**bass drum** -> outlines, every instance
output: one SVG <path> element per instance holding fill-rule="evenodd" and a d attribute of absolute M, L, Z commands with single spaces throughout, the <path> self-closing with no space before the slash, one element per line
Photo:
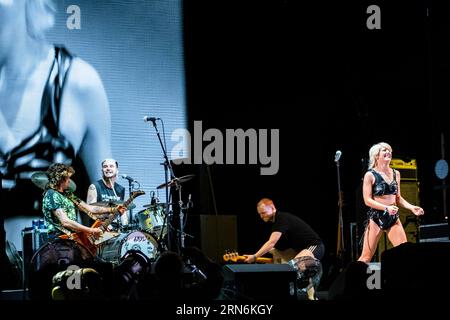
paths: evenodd
<path fill-rule="evenodd" d="M 82 245 L 72 240 L 56 238 L 48 242 L 39 248 L 33 256 L 30 263 L 29 278 L 30 299 L 51 299 L 51 293 L 53 276 L 58 272 L 66 270 L 71 264 L 81 268 L 91 266 L 93 263 L 94 257 L 88 249 Z"/>
<path fill-rule="evenodd" d="M 130 233 L 122 233 L 118 236 L 112 239 L 111 239 L 100 245 L 97 251 L 97 256 L 107 262 L 110 262 L 114 264 L 119 264 L 121 260 L 129 250 L 134 250 L 142 252 L 142 253 L 153 262 L 156 258 L 158 245 L 156 240 L 148 233 L 139 231 L 135 231 Z"/>

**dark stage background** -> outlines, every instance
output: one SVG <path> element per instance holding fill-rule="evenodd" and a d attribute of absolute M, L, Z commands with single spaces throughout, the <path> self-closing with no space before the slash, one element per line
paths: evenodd
<path fill-rule="evenodd" d="M 268 237 L 270 229 L 262 223 L 256 213 L 255 205 L 261 197 L 271 197 L 279 209 L 289 211 L 301 217 L 313 226 L 324 240 L 328 251 L 326 261 L 331 263 L 336 249 L 338 221 L 338 191 L 334 156 L 337 149 L 342 151 L 340 165 L 342 189 L 344 198 L 344 225 L 346 233 L 350 223 L 365 214 L 359 190 L 369 149 L 375 142 L 386 141 L 394 148 L 393 157 L 405 160 L 417 159 L 421 203 L 426 213 L 420 223 L 443 222 L 442 191 L 434 188 L 441 183 L 434 175 L 434 164 L 441 156 L 440 145 L 441 133 L 448 138 L 447 118 L 443 115 L 448 104 L 449 45 L 449 5 L 430 1 L 361 1 L 357 3 L 321 1 L 314 4 L 297 1 L 274 1 L 186 1 L 184 5 L 185 51 L 187 98 L 190 126 L 194 120 L 203 120 L 203 128 L 280 128 L 280 168 L 277 175 L 261 177 L 258 165 L 212 165 L 210 169 L 218 214 L 232 214 L 238 216 L 238 243 L 240 253 L 254 253 Z M 210 186 L 205 177 L 198 190 L 195 213 L 214 214 Z M 381 30 L 370 30 L 366 27 L 367 7 L 375 3 L 381 7 Z M 194 171 L 206 173 L 205 167 L 197 166 Z M 346 234 L 347 249 L 350 240 Z"/>

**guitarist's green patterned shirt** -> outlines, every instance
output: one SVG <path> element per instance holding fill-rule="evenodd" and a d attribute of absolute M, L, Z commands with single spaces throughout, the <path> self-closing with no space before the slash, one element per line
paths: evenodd
<path fill-rule="evenodd" d="M 52 189 L 48 189 L 45 193 L 43 200 L 43 204 L 42 209 L 45 221 L 49 232 L 61 232 L 63 228 L 59 220 L 53 213 L 53 211 L 60 208 L 64 210 L 68 218 L 75 221 L 77 220 L 76 210 L 73 202 L 57 191 Z"/>

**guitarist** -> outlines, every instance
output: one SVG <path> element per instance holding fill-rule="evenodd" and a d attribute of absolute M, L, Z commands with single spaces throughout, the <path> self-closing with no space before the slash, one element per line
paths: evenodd
<path fill-rule="evenodd" d="M 324 244 L 316 232 L 304 221 L 300 218 L 290 213 L 277 210 L 272 200 L 267 198 L 262 198 L 257 205 L 257 212 L 263 221 L 272 223 L 272 232 L 269 238 L 255 254 L 249 255 L 244 255 L 246 264 L 255 262 L 257 258 L 262 256 L 269 252 L 274 256 L 274 263 L 286 263 L 293 259 L 308 256 L 319 260 L 323 258 L 325 250 Z M 311 284 L 307 291 L 309 299 L 315 299 L 314 288 Z"/>
<path fill-rule="evenodd" d="M 103 207 L 90 205 L 80 200 L 75 203 L 73 199 L 71 200 L 67 191 L 69 189 L 70 179 L 75 172 L 72 167 L 61 163 L 56 163 L 51 165 L 47 171 L 49 181 L 46 186 L 42 207 L 45 221 L 49 231 L 49 239 L 53 239 L 65 233 L 70 238 L 73 232 L 83 232 L 98 238 L 104 232 L 99 228 L 92 228 L 84 226 L 76 221 L 76 206 L 87 214 L 93 219 L 104 218 L 110 214 L 117 210 L 122 214 L 125 212 L 126 208 L 122 206 L 112 207 Z"/>

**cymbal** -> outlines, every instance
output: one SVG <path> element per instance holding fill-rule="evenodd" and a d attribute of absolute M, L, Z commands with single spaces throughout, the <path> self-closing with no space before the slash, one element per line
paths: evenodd
<path fill-rule="evenodd" d="M 154 204 L 146 204 L 142 206 L 145 208 L 152 208 L 160 206 L 161 207 L 165 207 L 166 205 L 166 203 L 158 203 Z M 171 205 L 171 203 L 168 204 Z"/>
<path fill-rule="evenodd" d="M 48 176 L 46 172 L 39 171 L 34 173 L 33 173 L 31 177 L 31 180 L 35 186 L 36 185 L 39 188 L 44 190 L 49 180 Z M 69 190 L 70 192 L 74 192 L 76 189 L 76 185 L 72 179 L 70 179 Z"/>
<path fill-rule="evenodd" d="M 101 201 L 99 202 L 91 203 L 91 205 L 103 207 L 114 207 L 118 205 L 120 205 L 124 203 L 123 201 Z M 133 203 L 132 203 L 128 205 L 127 209 L 130 210 L 135 208 L 137 206 Z"/>
<path fill-rule="evenodd" d="M 166 184 L 167 183 L 164 183 L 158 186 L 157 189 L 163 189 L 161 188 L 176 186 L 177 183 L 183 183 L 188 181 L 195 177 L 195 175 L 193 174 L 189 175 L 187 175 L 182 177 L 173 179 Z"/>

